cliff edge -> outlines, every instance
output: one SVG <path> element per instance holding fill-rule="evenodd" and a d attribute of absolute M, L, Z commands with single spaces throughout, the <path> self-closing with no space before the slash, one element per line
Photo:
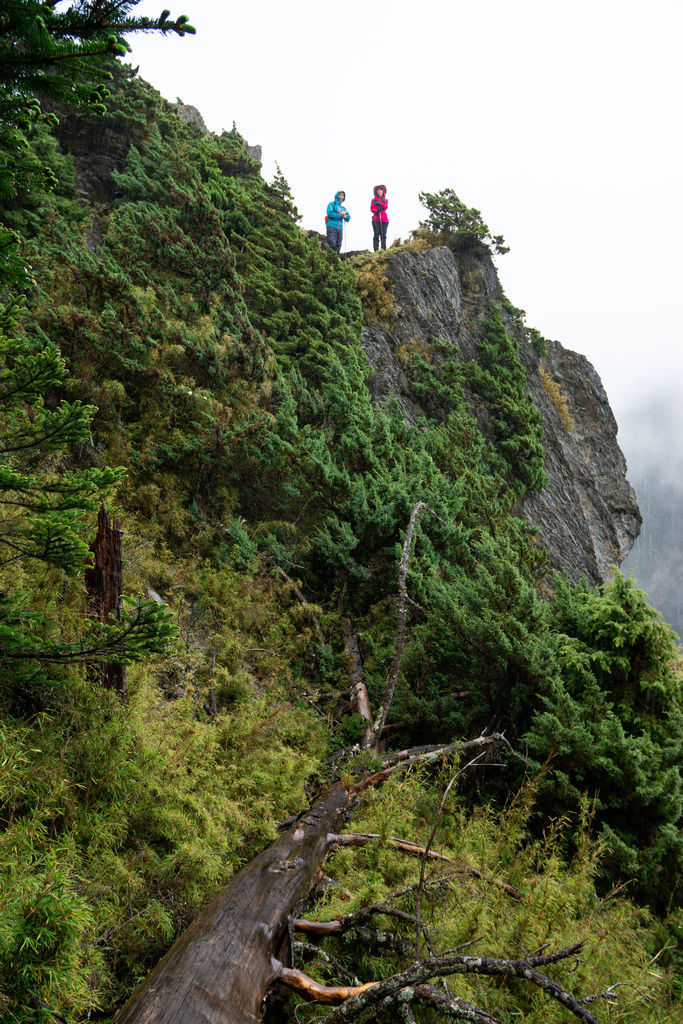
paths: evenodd
<path fill-rule="evenodd" d="M 641 518 L 634 491 L 626 479 L 626 463 L 617 441 L 617 426 L 598 374 L 585 357 L 550 341 L 543 359 L 538 356 L 525 325 L 505 299 L 491 256 L 457 252 L 445 246 L 416 251 L 405 248 L 379 255 L 394 311 L 389 323 L 364 327 L 361 342 L 373 371 L 368 383 L 373 399 L 381 404 L 394 394 L 407 421 L 415 422 L 423 415 L 439 415 L 435 403 L 418 397 L 410 382 L 407 354 L 421 351 L 429 355 L 437 338 L 456 345 L 460 361 L 477 360 L 479 344 L 494 304 L 499 304 L 507 334 L 517 340 L 533 403 L 542 416 L 548 485 L 541 491 L 529 493 L 519 500 L 516 513 L 538 529 L 539 540 L 547 549 L 552 569 L 565 569 L 575 582 L 585 575 L 592 584 L 606 581 L 629 553 L 640 530 Z M 117 193 L 111 171 L 123 171 L 128 150 L 144 136 L 144 125 L 118 118 L 98 119 L 61 111 L 57 135 L 62 150 L 74 157 L 78 198 L 94 208 L 109 209 Z M 88 228 L 87 246 L 94 251 L 102 237 L 96 216 Z M 175 108 L 181 120 L 190 120 L 202 132 L 191 108 Z M 145 118 L 151 118 L 154 102 L 152 95 L 145 97 Z M 260 150 L 246 146 L 253 160 L 260 160 Z M 228 167 L 224 173 L 243 173 L 240 168 Z"/>
<path fill-rule="evenodd" d="M 376 401 L 384 402 L 394 394 L 407 420 L 413 422 L 436 411 L 411 386 L 404 353 L 419 351 L 429 353 L 438 338 L 456 346 L 460 361 L 476 360 L 484 323 L 490 317 L 493 304 L 499 304 L 507 333 L 518 341 L 522 362 L 526 369 L 529 394 L 542 417 L 548 485 L 541 491 L 526 494 L 518 503 L 517 514 L 538 529 L 540 542 L 546 547 L 552 568 L 565 569 L 575 582 L 585 575 L 593 584 L 607 580 L 629 552 L 640 530 L 641 518 L 634 491 L 626 477 L 626 462 L 617 440 L 617 426 L 599 375 L 584 356 L 563 348 L 558 342 L 549 341 L 545 355 L 540 359 L 526 329 L 505 300 L 496 271 L 490 256 L 457 253 L 444 246 L 419 252 L 404 250 L 388 255 L 383 272 L 393 298 L 394 314 L 389 324 L 364 327 L 361 341 L 373 371 L 368 384 Z"/>

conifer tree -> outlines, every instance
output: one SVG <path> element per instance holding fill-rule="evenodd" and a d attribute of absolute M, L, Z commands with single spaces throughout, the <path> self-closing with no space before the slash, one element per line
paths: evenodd
<path fill-rule="evenodd" d="M 509 250 L 502 235 L 493 235 L 483 220 L 479 210 L 467 207 L 450 187 L 435 194 L 423 192 L 419 193 L 420 201 L 430 214 L 427 220 L 420 222 L 420 227 L 425 227 L 445 235 L 447 243 L 457 250 L 476 252 L 492 251 L 499 255 L 506 254 Z"/>
<path fill-rule="evenodd" d="M 120 470 L 69 467 L 68 450 L 87 439 L 94 407 L 55 398 L 66 375 L 66 366 L 56 346 L 43 338 L 16 330 L 20 301 L 15 294 L 30 283 L 29 270 L 19 254 L 13 232 L 0 228 L 0 288 L 5 293 L 0 312 L 0 576 L 0 671 L 6 708 L 14 708 L 26 681 L 44 678 L 34 665 L 100 659 L 125 662 L 165 648 L 172 630 L 166 610 L 146 601 L 111 625 L 78 617 L 71 634 L 63 635 L 56 615 L 36 609 L 36 564 L 58 575 L 52 582 L 75 577 L 83 571 L 89 553 L 84 538 L 86 513 L 94 511 L 105 494 L 121 476 Z M 171 21 L 169 10 L 154 19 L 134 15 L 138 1 L 88 0 L 63 6 L 59 0 L 10 0 L 0 13 L 0 198 L 6 199 L 50 186 L 55 176 L 30 150 L 25 133 L 38 120 L 56 121 L 54 114 L 42 114 L 41 99 L 49 99 L 73 107 L 105 113 L 106 81 L 112 77 L 105 62 L 128 51 L 126 36 L 137 31 L 185 34 L 195 32 L 183 15 Z M 32 666 L 24 673 L 19 664 Z"/>
<path fill-rule="evenodd" d="M 97 660 L 127 662 L 164 649 L 173 630 L 166 609 L 148 601 L 138 603 L 115 623 L 105 624 L 79 616 L 70 634 L 64 635 L 58 614 L 40 609 L 36 594 L 37 580 L 58 590 L 67 580 L 82 575 L 89 553 L 84 537 L 87 518 L 122 475 L 122 471 L 109 468 L 70 468 L 67 455 L 73 446 L 86 441 L 94 408 L 77 402 L 53 401 L 56 392 L 67 373 L 64 362 L 55 345 L 17 334 L 16 309 L 3 307 L 0 311 L 0 678 L 6 710 L 24 702 L 24 670 L 17 666 Z M 35 667 L 27 668 L 28 676 L 35 677 Z"/>
<path fill-rule="evenodd" d="M 181 36 L 196 32 L 184 15 L 172 19 L 167 9 L 156 18 L 136 16 L 134 9 L 140 0 L 84 0 L 64 6 L 60 0 L 8 0 L 0 14 L 0 146 L 5 155 L 0 158 L 0 198 L 15 195 L 18 188 L 25 191 L 44 179 L 44 170 L 37 161 L 21 157 L 27 146 L 24 134 L 33 120 L 42 116 L 41 99 L 47 98 L 73 108 L 89 108 L 100 114 L 106 111 L 107 83 L 111 76 L 106 67 L 107 59 L 123 55 L 131 49 L 125 38 L 135 32 L 175 33 Z"/>

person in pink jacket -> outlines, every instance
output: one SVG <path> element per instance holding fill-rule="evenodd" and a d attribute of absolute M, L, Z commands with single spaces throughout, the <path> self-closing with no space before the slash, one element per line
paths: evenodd
<path fill-rule="evenodd" d="M 388 201 L 386 197 L 386 185 L 375 185 L 373 192 L 373 197 L 371 201 L 372 224 L 373 230 L 373 249 L 377 252 L 381 240 L 382 249 L 386 249 L 386 240 L 388 221 Z"/>

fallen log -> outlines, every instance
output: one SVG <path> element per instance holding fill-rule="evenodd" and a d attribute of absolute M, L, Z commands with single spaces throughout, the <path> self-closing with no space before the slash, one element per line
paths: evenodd
<path fill-rule="evenodd" d="M 192 923 L 114 1017 L 114 1024 L 259 1024 L 263 999 L 288 962 L 288 923 L 296 905 L 306 898 L 318 877 L 327 854 L 340 843 L 340 829 L 356 797 L 366 789 L 383 782 L 386 772 L 363 776 L 347 790 L 341 782 L 334 783 L 281 837 L 247 864 Z M 389 767 L 389 773 L 443 756 L 507 744 L 503 736 L 496 734 L 438 748 L 417 748 L 414 757 L 408 749 Z"/>
<path fill-rule="evenodd" d="M 116 1024 L 257 1024 L 266 992 L 281 972 L 281 945 L 287 934 L 287 921 L 293 907 L 309 893 L 320 866 L 344 818 L 349 805 L 348 793 L 341 783 L 336 783 L 298 820 L 292 829 L 250 862 L 189 927 L 116 1015 Z"/>

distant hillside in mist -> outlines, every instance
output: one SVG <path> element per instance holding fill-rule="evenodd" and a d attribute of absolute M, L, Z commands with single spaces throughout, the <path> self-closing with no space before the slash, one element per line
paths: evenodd
<path fill-rule="evenodd" d="M 679 635 L 683 635 L 683 601 L 681 596 L 683 575 L 683 414 L 679 406 L 652 398 L 635 408 L 626 416 L 620 435 L 620 441 L 627 456 L 630 481 L 636 491 L 643 521 L 641 534 L 621 569 L 626 573 L 633 572 L 639 586 L 648 593 L 651 604 L 658 609 Z"/>

